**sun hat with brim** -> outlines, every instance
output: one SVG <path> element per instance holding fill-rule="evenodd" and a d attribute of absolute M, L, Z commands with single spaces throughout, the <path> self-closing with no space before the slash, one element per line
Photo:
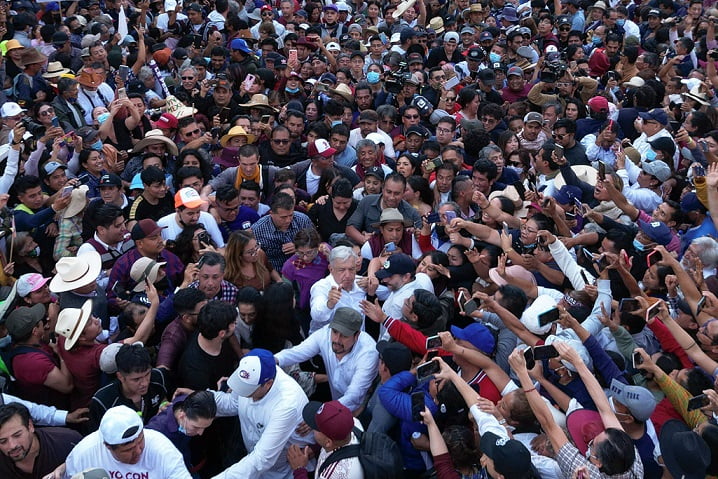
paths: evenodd
<path fill-rule="evenodd" d="M 566 423 L 569 434 L 575 445 L 582 455 L 585 455 L 588 448 L 588 443 L 592 440 L 605 429 L 599 413 L 595 411 L 586 409 L 577 409 L 568 414 L 566 419 Z"/>
<path fill-rule="evenodd" d="M 61 62 L 49 62 L 46 72 L 42 74 L 42 78 L 51 78 L 58 77 L 64 74 L 71 73 L 71 70 L 63 67 Z"/>
<path fill-rule="evenodd" d="M 6 329 L 13 339 L 19 339 L 26 338 L 38 324 L 40 322 L 47 317 L 47 313 L 43 304 L 36 304 L 32 307 L 22 306 L 12 311 L 8 316 L 5 322 Z"/>
<path fill-rule="evenodd" d="M 87 195 L 89 188 L 87 185 L 82 185 L 77 188 L 73 189 L 71 193 L 71 200 L 69 204 L 62 213 L 63 218 L 72 218 L 81 212 L 86 206 L 88 202 Z"/>
<path fill-rule="evenodd" d="M 594 168 L 590 166 L 586 165 L 576 165 L 571 167 L 572 170 L 580 180 L 594 187 L 598 178 L 598 171 Z M 558 190 L 566 184 L 562 174 L 560 172 L 554 179 L 554 185 Z"/>
<path fill-rule="evenodd" d="M 708 468 L 711 463 L 711 448 L 701 436 L 694 432 L 682 421 L 674 419 L 668 421 L 661 427 L 660 438 L 660 445 L 663 459 L 665 466 L 674 478 L 693 479 L 702 479 L 707 477 Z"/>
<path fill-rule="evenodd" d="M 339 95 L 349 102 L 353 102 L 353 93 L 349 87 L 341 82 L 335 89 L 328 90 L 332 93 Z"/>
<path fill-rule="evenodd" d="M 23 51 L 20 62 L 21 66 L 25 66 L 38 63 L 43 63 L 47 61 L 47 57 L 34 48 L 28 48 Z"/>
<path fill-rule="evenodd" d="M 16 39 L 12 39 L 8 41 L 7 41 L 5 49 L 7 52 L 20 48 L 24 48 L 22 44 L 17 40 Z"/>
<path fill-rule="evenodd" d="M 439 35 L 443 33 L 444 31 L 444 22 L 442 18 L 440 17 L 433 17 L 429 22 L 429 28 L 433 29 L 436 34 Z"/>
<path fill-rule="evenodd" d="M 55 333 L 65 337 L 64 349 L 70 351 L 82 334 L 85 327 L 92 316 L 93 299 L 88 299 L 81 308 L 65 308 L 60 311 L 55 328 Z"/>
<path fill-rule="evenodd" d="M 267 96 L 263 94 L 256 94 L 252 95 L 249 102 L 244 104 L 239 104 L 240 107 L 245 108 L 255 108 L 266 109 L 276 113 L 277 109 L 271 106 Z"/>
<path fill-rule="evenodd" d="M 252 144 L 256 139 L 255 135 L 246 132 L 243 127 L 239 126 L 233 126 L 225 135 L 221 137 L 220 141 L 221 147 L 227 147 L 228 141 L 235 137 L 239 137 L 244 136 L 247 140 L 247 144 Z"/>
<path fill-rule="evenodd" d="M 683 97 L 696 101 L 700 104 L 706 106 L 710 106 L 710 101 L 707 95 L 701 91 L 701 87 L 700 86 L 691 89 L 688 93 L 682 93 Z"/>
<path fill-rule="evenodd" d="M 227 381 L 227 384 L 231 390 L 232 397 L 249 397 L 260 387 L 276 377 L 277 369 L 275 358 L 270 351 L 260 348 L 256 348 L 251 350 L 241 359 L 237 368 L 230 376 Z"/>
<path fill-rule="evenodd" d="M 392 14 L 393 18 L 396 19 L 400 18 L 405 12 L 415 4 L 416 0 L 405 0 L 400 3 Z"/>
<path fill-rule="evenodd" d="M 140 257 L 133 264 L 130 271 L 130 278 L 137 283 L 133 290 L 135 292 L 142 292 L 146 291 L 146 280 L 153 284 L 157 281 L 160 267 L 166 265 L 166 262 L 158 262 L 146 257 Z"/>
<path fill-rule="evenodd" d="M 372 228 L 378 228 L 382 225 L 393 222 L 401 222 L 405 227 L 409 227 L 413 225 L 412 221 L 405 218 L 399 210 L 395 208 L 386 208 L 383 209 L 378 222 L 371 224 Z"/>
<path fill-rule="evenodd" d="M 147 132 L 144 138 L 135 145 L 131 153 L 135 154 L 140 153 L 147 147 L 151 145 L 162 143 L 166 145 L 169 153 L 175 157 L 178 153 L 178 149 L 176 144 L 170 139 L 166 137 L 161 129 L 154 129 Z"/>
<path fill-rule="evenodd" d="M 143 421 L 138 412 L 126 406 L 122 405 L 113 407 L 107 410 L 102 417 L 99 428 L 99 433 L 102 440 L 106 445 L 115 446 L 130 443 L 138 438 L 142 432 L 143 428 Z"/>
<path fill-rule="evenodd" d="M 59 260 L 55 266 L 57 273 L 52 279 L 50 283 L 50 290 L 55 293 L 65 292 L 74 290 L 90 284 L 96 280 L 102 268 L 102 262 L 100 254 L 95 251 L 90 251 L 73 257 L 64 257 Z"/>
<path fill-rule="evenodd" d="M 195 108 L 187 106 L 174 96 L 171 95 L 166 98 L 166 103 L 164 108 L 164 112 L 172 114 L 175 118 L 179 120 L 179 119 L 191 116 L 197 113 L 199 111 Z"/>
<path fill-rule="evenodd" d="M 551 328 L 551 323 L 544 325 L 539 325 L 538 316 L 556 307 L 558 301 L 550 295 L 539 295 L 523 312 L 520 318 L 520 322 L 532 333 L 538 335 L 543 335 L 548 333 Z"/>

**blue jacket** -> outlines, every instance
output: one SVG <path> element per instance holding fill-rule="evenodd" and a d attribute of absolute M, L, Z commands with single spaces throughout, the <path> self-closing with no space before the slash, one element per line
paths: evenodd
<path fill-rule="evenodd" d="M 427 428 L 422 423 L 412 421 L 411 393 L 417 391 L 423 391 L 425 396 L 425 404 L 434 416 L 438 409 L 428 391 L 429 382 L 418 385 L 414 374 L 406 370 L 393 376 L 378 389 L 379 398 L 382 404 L 389 414 L 399 419 L 400 425 L 399 438 L 394 438 L 397 442 L 403 457 L 405 469 L 416 471 L 424 471 L 426 467 L 420 452 L 415 449 L 411 442 L 411 437 L 413 432 L 427 433 Z"/>

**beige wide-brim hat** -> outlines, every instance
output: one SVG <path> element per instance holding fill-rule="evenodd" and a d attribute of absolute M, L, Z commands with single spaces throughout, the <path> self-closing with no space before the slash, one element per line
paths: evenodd
<path fill-rule="evenodd" d="M 347 85 L 341 83 L 334 89 L 328 89 L 331 93 L 340 95 L 341 96 L 350 103 L 353 102 L 353 94 L 351 90 Z"/>
<path fill-rule="evenodd" d="M 70 350 L 76 343 L 92 315 L 93 299 L 88 299 L 81 308 L 65 308 L 60 311 L 55 328 L 55 332 L 65 338 L 65 342 L 64 346 L 65 350 Z"/>
<path fill-rule="evenodd" d="M 138 283 L 133 289 L 134 292 L 143 292 L 146 290 L 145 277 L 150 283 L 154 284 L 157 280 L 160 267 L 166 265 L 166 262 L 158 262 L 146 257 L 141 257 L 134 262 L 131 268 L 130 275 L 131 279 Z"/>
<path fill-rule="evenodd" d="M 246 136 L 248 144 L 252 144 L 256 139 L 255 135 L 248 133 L 240 126 L 234 126 L 220 139 L 220 143 L 222 147 L 227 147 L 227 144 L 232 138 L 240 136 Z"/>
<path fill-rule="evenodd" d="M 153 129 L 146 133 L 144 138 L 137 143 L 133 148 L 132 153 L 141 153 L 147 146 L 160 143 L 164 143 L 167 147 L 170 154 L 174 156 L 178 156 L 178 149 L 176 144 L 170 139 L 166 137 L 161 129 Z"/>
<path fill-rule="evenodd" d="M 406 227 L 414 226 L 411 220 L 405 218 L 399 210 L 395 208 L 386 208 L 382 210 L 379 222 L 373 223 L 371 228 L 379 228 L 381 225 L 392 222 L 400 222 Z"/>
<path fill-rule="evenodd" d="M 87 195 L 89 188 L 87 185 L 82 185 L 79 187 L 74 189 L 71 194 L 71 199 L 70 203 L 63 213 L 63 218 L 71 218 L 75 216 L 81 212 L 86 206 L 88 202 Z"/>
<path fill-rule="evenodd" d="M 52 78 L 59 77 L 64 74 L 71 73 L 73 72 L 70 69 L 64 68 L 61 62 L 49 62 L 46 73 L 43 73 L 42 76 L 44 78 Z"/>
<path fill-rule="evenodd" d="M 591 185 L 591 186 L 595 186 L 597 181 L 598 175 L 598 171 L 594 168 L 590 166 L 584 165 L 578 165 L 570 167 L 573 171 L 580 180 Z M 554 185 L 556 189 L 559 189 L 566 184 L 564 178 L 560 172 L 554 179 Z"/>
<path fill-rule="evenodd" d="M 267 96 L 263 94 L 256 94 L 251 96 L 250 102 L 243 104 L 239 104 L 240 107 L 247 108 L 261 108 L 265 109 L 270 110 L 276 113 L 278 110 L 270 105 L 269 101 Z"/>
<path fill-rule="evenodd" d="M 706 94 L 701 91 L 701 87 L 699 86 L 690 90 L 690 92 L 681 94 L 686 98 L 691 99 L 705 106 L 709 106 L 710 102 Z"/>
<path fill-rule="evenodd" d="M 437 35 L 439 35 L 443 33 L 445 29 L 443 19 L 440 17 L 435 17 L 430 20 L 429 24 L 429 28 L 433 29 Z"/>
<path fill-rule="evenodd" d="M 74 257 L 62 257 L 56 264 L 57 273 L 50 282 L 50 290 L 55 293 L 71 291 L 88 285 L 97 279 L 102 267 L 102 262 L 100 254 L 94 250 Z"/>
<path fill-rule="evenodd" d="M 393 18 L 395 19 L 399 19 L 409 8 L 413 6 L 416 1 L 417 0 L 407 0 L 400 3 L 392 14 Z"/>

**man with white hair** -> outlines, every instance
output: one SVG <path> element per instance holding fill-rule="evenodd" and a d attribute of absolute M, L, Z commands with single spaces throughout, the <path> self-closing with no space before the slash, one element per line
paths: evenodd
<path fill-rule="evenodd" d="M 315 283 L 310 290 L 311 312 L 312 319 L 310 323 L 309 334 L 313 333 L 331 322 L 337 309 L 341 307 L 347 307 L 359 311 L 360 302 L 366 298 L 366 292 L 358 286 L 356 279 L 358 257 L 351 247 L 345 246 L 338 246 L 332 250 L 329 256 L 329 275 Z"/>
<path fill-rule="evenodd" d="M 710 237 L 706 236 L 694 239 L 686 250 L 681 261 L 682 266 L 687 270 L 694 270 L 696 265 L 696 259 L 701 261 L 703 269 L 703 277 L 707 278 L 711 276 L 716 275 L 718 263 L 718 242 Z"/>

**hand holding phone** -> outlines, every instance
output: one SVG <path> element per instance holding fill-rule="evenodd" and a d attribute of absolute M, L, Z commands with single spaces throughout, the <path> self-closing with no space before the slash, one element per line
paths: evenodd
<path fill-rule="evenodd" d="M 441 336 L 436 335 L 434 336 L 428 337 L 426 340 L 426 349 L 428 350 L 437 349 L 441 347 L 442 345 L 442 341 L 440 337 Z"/>
<path fill-rule="evenodd" d="M 416 370 L 417 381 L 422 382 L 440 371 L 440 362 L 432 360 L 424 363 L 418 366 Z"/>
<path fill-rule="evenodd" d="M 424 399 L 424 391 L 416 391 L 411 394 L 412 414 L 412 420 L 416 422 L 421 422 L 422 418 L 421 414 L 424 410 L 425 406 Z"/>

